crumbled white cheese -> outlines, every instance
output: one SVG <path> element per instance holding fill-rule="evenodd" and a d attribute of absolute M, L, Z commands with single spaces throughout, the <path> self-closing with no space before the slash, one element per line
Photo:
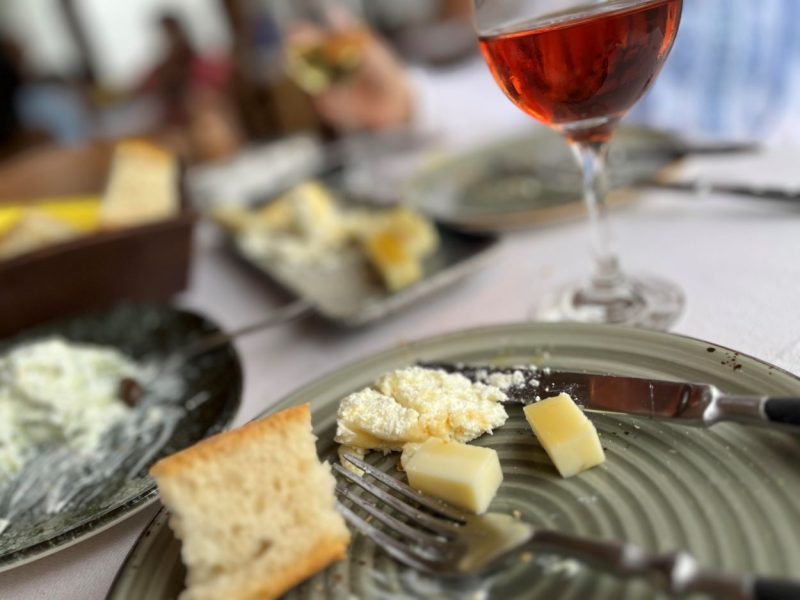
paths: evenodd
<path fill-rule="evenodd" d="M 489 375 L 485 380 L 487 383 L 505 391 L 514 388 L 524 386 L 526 382 L 524 374 L 520 370 L 515 370 L 511 373 L 495 372 Z"/>
<path fill-rule="evenodd" d="M 329 191 L 322 184 L 315 182 L 307 182 L 299 185 L 289 192 L 286 201 L 292 217 L 293 226 L 302 238 L 332 247 L 340 246 L 345 240 L 347 233 L 342 213 L 332 198 Z"/>
<path fill-rule="evenodd" d="M 423 441 L 426 437 L 420 425 L 420 416 L 417 410 L 403 406 L 393 398 L 369 388 L 347 396 L 340 404 L 338 411 L 336 441 L 341 444 L 361 448 L 399 450 L 406 441 Z"/>
<path fill-rule="evenodd" d="M 342 213 L 325 188 L 317 183 L 309 182 L 298 186 L 251 217 L 244 218 L 241 223 L 243 229 L 237 241 L 243 253 L 256 261 L 265 258 L 279 260 L 289 263 L 322 266 L 335 265 L 337 253 L 347 243 L 348 229 Z"/>
<path fill-rule="evenodd" d="M 128 377 L 138 379 L 140 375 L 137 365 L 115 350 L 82 344 L 74 344 L 60 338 L 50 338 L 16 348 L 0 359 L 0 482 L 20 470 L 26 459 L 27 453 L 37 445 L 51 441 L 63 441 L 77 451 L 86 451 L 94 447 L 105 430 L 130 410 L 118 397 L 120 379 Z"/>
<path fill-rule="evenodd" d="M 513 371 L 509 372 L 497 371 L 491 371 L 485 368 L 480 368 L 475 371 L 474 376 L 475 381 L 487 384 L 505 392 L 523 388 L 527 383 L 535 387 L 539 385 L 539 381 L 534 377 L 527 381 L 526 376 L 527 367 L 515 367 Z"/>
<path fill-rule="evenodd" d="M 504 424 L 508 417 L 501 403 L 508 398 L 505 393 L 493 386 L 472 382 L 462 375 L 418 367 L 410 367 L 391 372 L 379 378 L 373 387 L 354 393 L 342 400 L 338 410 L 336 441 L 341 444 L 367 449 L 400 450 L 407 442 L 421 442 L 431 437 L 467 442 Z"/>
<path fill-rule="evenodd" d="M 423 368 L 415 366 L 394 371 L 384 375 L 376 381 L 375 388 L 384 394 L 393 397 L 399 404 L 416 410 L 420 416 L 420 425 L 425 436 L 467 442 L 505 423 L 507 415 L 501 403 L 507 400 L 506 394 L 494 386 L 472 382 L 461 374 Z M 410 439 L 406 441 L 420 441 Z"/>
<path fill-rule="evenodd" d="M 266 235 L 259 231 L 249 230 L 242 233 L 238 240 L 239 247 L 244 254 L 256 261 L 266 258 L 282 261 L 293 264 L 312 265 L 323 267 L 331 267 L 337 263 L 336 254 L 326 242 L 312 238 L 301 238 L 293 234 L 277 232 Z"/>

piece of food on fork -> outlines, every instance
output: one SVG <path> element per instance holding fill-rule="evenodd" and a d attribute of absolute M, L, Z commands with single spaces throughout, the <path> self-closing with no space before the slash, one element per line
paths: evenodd
<path fill-rule="evenodd" d="M 442 578 L 455 579 L 484 574 L 499 568 L 510 558 L 525 550 L 558 555 L 577 559 L 596 569 L 624 578 L 639 577 L 648 579 L 654 587 L 674 595 L 700 594 L 717 598 L 749 600 L 779 600 L 800 598 L 800 582 L 760 577 L 748 573 L 722 572 L 704 567 L 685 551 L 657 554 L 623 541 L 588 538 L 560 531 L 537 528 L 510 515 L 500 513 L 470 514 L 419 492 L 380 469 L 352 455 L 343 457 L 365 475 L 360 477 L 338 463 L 333 467 L 340 477 L 336 490 L 342 502 L 341 510 L 349 523 L 400 563 Z"/>

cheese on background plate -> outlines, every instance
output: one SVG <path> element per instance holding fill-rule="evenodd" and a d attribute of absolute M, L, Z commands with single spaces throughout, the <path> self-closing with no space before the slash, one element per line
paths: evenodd
<path fill-rule="evenodd" d="M 430 438 L 422 444 L 407 444 L 400 461 L 406 472 L 410 486 L 423 493 L 443 500 L 453 505 L 479 514 L 485 512 L 496 493 L 503 479 L 502 473 L 497 452 L 493 449 L 434 438 Z"/>
<path fill-rule="evenodd" d="M 538 440 L 547 453 L 562 477 L 570 477 L 604 462 L 605 456 L 598 436 L 594 426 L 569 395 L 562 393 L 557 396 L 541 400 L 524 408 L 525 415 Z"/>

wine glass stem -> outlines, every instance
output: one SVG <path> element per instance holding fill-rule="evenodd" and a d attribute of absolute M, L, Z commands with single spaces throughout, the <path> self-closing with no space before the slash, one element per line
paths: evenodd
<path fill-rule="evenodd" d="M 582 142 L 574 141 L 569 143 L 582 171 L 584 199 L 589 218 L 591 246 L 594 264 L 588 292 L 601 296 L 620 296 L 625 286 L 625 278 L 619 266 L 619 260 L 614 248 L 608 221 L 606 199 L 606 178 L 605 163 L 608 147 L 607 142 Z"/>

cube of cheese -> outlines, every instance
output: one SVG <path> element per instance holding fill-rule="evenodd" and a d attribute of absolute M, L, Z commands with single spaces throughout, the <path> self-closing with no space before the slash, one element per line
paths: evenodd
<path fill-rule="evenodd" d="M 602 463 L 605 457 L 598 435 L 594 426 L 568 394 L 561 393 L 557 396 L 541 400 L 524 408 L 525 415 L 534 433 L 563 478 L 569 477 Z"/>
<path fill-rule="evenodd" d="M 485 512 L 496 493 L 503 478 L 498 456 L 496 450 L 435 438 L 430 438 L 421 444 L 407 444 L 402 461 L 411 487 L 423 493 L 443 500 L 453 505 L 479 514 Z"/>

